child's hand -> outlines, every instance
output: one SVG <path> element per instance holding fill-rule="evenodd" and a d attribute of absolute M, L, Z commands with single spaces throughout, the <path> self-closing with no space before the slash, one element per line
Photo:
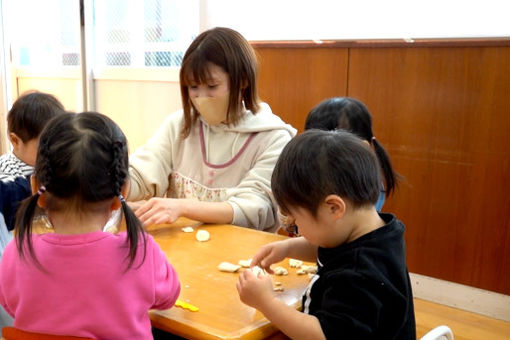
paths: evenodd
<path fill-rule="evenodd" d="M 267 275 L 259 275 L 257 276 L 249 269 L 242 272 L 236 285 L 241 301 L 246 304 L 259 310 L 262 310 L 265 303 L 274 298 L 273 286 L 271 278 Z"/>
<path fill-rule="evenodd" d="M 262 246 L 253 257 L 251 262 L 251 266 L 257 265 L 271 274 L 274 274 L 270 267 L 271 264 L 284 260 L 287 256 L 288 252 L 288 242 L 286 240 L 275 242 Z"/>

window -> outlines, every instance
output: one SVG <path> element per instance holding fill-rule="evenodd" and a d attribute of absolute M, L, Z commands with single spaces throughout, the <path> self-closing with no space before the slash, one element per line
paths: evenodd
<path fill-rule="evenodd" d="M 66 66 L 78 66 L 80 62 L 80 37 L 79 2 L 66 0 L 47 0 L 43 1 L 31 0 L 17 0 L 9 3 L 8 12 L 15 15 L 9 15 L 13 58 L 14 67 L 44 68 L 45 69 Z"/>
<path fill-rule="evenodd" d="M 199 25 L 198 6 L 198 1 L 166 0 L 108 0 L 94 0 L 94 20 L 95 64 L 100 68 L 112 66 L 153 67 L 163 67 L 180 66 L 184 52 L 198 32 Z"/>

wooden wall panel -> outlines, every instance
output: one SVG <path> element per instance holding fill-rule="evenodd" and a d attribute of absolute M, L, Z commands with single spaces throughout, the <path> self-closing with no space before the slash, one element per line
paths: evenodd
<path fill-rule="evenodd" d="M 301 131 L 303 130 L 306 117 L 311 108 L 326 97 L 339 96 L 345 96 L 347 89 L 347 68 L 348 48 L 321 49 L 283 48 L 259 48 L 255 46 L 259 61 L 259 67 L 258 88 L 261 99 L 269 104 L 274 112 L 285 121 Z"/>
<path fill-rule="evenodd" d="M 510 47 L 474 47 L 430 48 L 351 48 L 348 95 L 362 99 L 373 113 L 375 134 L 388 150 L 396 168 L 405 178 L 395 196 L 383 208 L 396 213 L 407 225 L 408 264 L 412 272 L 456 282 L 510 295 L 510 133 Z"/>
<path fill-rule="evenodd" d="M 494 42 L 472 46 L 463 42 L 438 42 L 424 43 L 409 47 L 402 43 L 378 44 L 362 46 L 352 42 L 342 48 L 339 43 L 326 48 L 310 43 L 303 43 L 290 48 L 288 43 L 276 47 L 269 44 L 255 44 L 260 63 L 259 89 L 261 95 L 283 119 L 302 131 L 307 113 L 316 104 L 327 97 L 348 95 L 360 99 L 366 103 L 373 115 L 375 135 L 387 149 L 396 169 L 404 178 L 396 194 L 386 202 L 384 210 L 394 212 L 407 226 L 408 265 L 412 272 L 510 295 L 510 47 L 507 40 L 500 47 Z"/>

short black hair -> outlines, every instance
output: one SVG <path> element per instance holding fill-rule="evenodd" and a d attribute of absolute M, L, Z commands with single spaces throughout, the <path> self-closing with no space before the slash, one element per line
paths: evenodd
<path fill-rule="evenodd" d="M 7 119 L 9 133 L 15 133 L 25 143 L 39 136 L 47 122 L 52 118 L 57 115 L 65 112 L 64 107 L 57 98 L 50 94 L 35 91 L 23 95 L 16 100 L 8 114 Z"/>
<path fill-rule="evenodd" d="M 353 133 L 365 140 L 372 145 L 378 159 L 384 177 L 386 197 L 390 196 L 397 186 L 397 182 L 400 177 L 394 170 L 388 154 L 383 146 L 374 136 L 372 129 L 372 118 L 368 109 L 364 103 L 357 99 L 350 97 L 334 97 L 325 100 L 316 105 L 309 113 L 306 119 L 305 126 L 305 130 L 313 129 L 330 130 L 342 129 Z"/>
<path fill-rule="evenodd" d="M 375 155 L 366 143 L 354 134 L 343 130 L 327 131 L 311 129 L 293 138 L 283 150 L 278 160 L 273 173 L 271 183 L 274 196 L 283 213 L 289 213 L 289 207 L 298 206 L 310 211 L 312 215 L 316 215 L 319 206 L 326 196 L 335 194 L 349 201 L 354 208 L 375 204 L 379 196 L 381 179 L 379 166 Z"/>

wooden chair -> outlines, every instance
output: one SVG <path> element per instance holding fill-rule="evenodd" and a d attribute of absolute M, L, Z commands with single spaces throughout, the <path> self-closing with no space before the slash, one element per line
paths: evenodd
<path fill-rule="evenodd" d="M 2 327 L 2 336 L 1 340 L 92 340 L 92 338 L 77 337 L 71 336 L 52 335 L 48 334 L 37 333 L 24 331 L 20 329 L 13 327 Z"/>
<path fill-rule="evenodd" d="M 454 340 L 453 332 L 452 331 L 448 326 L 443 325 L 441 326 L 436 327 L 424 335 L 420 340 Z"/>

